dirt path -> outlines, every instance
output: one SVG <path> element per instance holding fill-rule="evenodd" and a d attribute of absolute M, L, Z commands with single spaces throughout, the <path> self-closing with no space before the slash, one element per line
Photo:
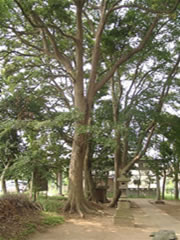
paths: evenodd
<path fill-rule="evenodd" d="M 115 211 L 111 209 L 107 210 L 108 215 L 102 216 L 98 216 L 88 217 L 88 219 L 73 219 L 69 220 L 64 224 L 60 226 L 54 228 L 45 233 L 41 234 L 40 233 L 31 238 L 31 240 L 94 240 L 144 240 L 148 240 L 152 239 L 149 236 L 151 232 L 160 230 L 161 229 L 175 230 L 176 233 L 180 240 L 180 221 L 159 208 L 155 205 L 144 199 L 139 199 L 137 200 L 132 200 L 140 207 L 132 208 L 132 213 L 134 217 L 134 226 L 129 227 L 117 226 L 113 224 L 113 216 Z M 180 202 L 179 202 L 177 206 L 180 207 Z"/>

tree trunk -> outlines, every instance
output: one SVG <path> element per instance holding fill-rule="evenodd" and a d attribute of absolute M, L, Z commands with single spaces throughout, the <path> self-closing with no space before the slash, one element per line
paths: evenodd
<path fill-rule="evenodd" d="M 159 175 L 157 172 L 156 177 L 156 182 L 157 186 L 156 193 L 156 201 L 160 201 L 161 200 L 161 196 L 160 183 Z"/>
<path fill-rule="evenodd" d="M 37 190 L 35 184 L 35 175 L 33 170 L 30 184 L 30 189 L 29 196 L 32 201 L 36 202 L 37 198 Z"/>
<path fill-rule="evenodd" d="M 91 147 L 91 143 L 90 141 L 87 147 L 85 156 L 84 165 L 85 181 L 85 189 L 87 197 L 89 200 L 96 201 L 96 185 L 93 179 L 91 171 L 91 160 L 92 154 Z"/>
<path fill-rule="evenodd" d="M 116 207 L 118 200 L 120 196 L 119 184 L 118 180 L 119 176 L 120 164 L 122 161 L 122 153 L 121 146 L 122 148 L 121 139 L 121 135 L 120 131 L 117 127 L 119 120 L 119 115 L 120 101 L 122 94 L 122 88 L 120 76 L 119 76 L 118 80 L 116 83 L 114 78 L 111 79 L 111 83 L 112 91 L 111 90 L 112 96 L 113 115 L 113 122 L 115 126 L 115 137 L 116 145 L 114 153 L 114 168 L 115 174 L 114 179 L 113 194 L 113 198 L 110 204 L 109 203 L 109 207 Z M 117 89 L 118 87 L 118 91 Z"/>
<path fill-rule="evenodd" d="M 94 84 L 92 89 L 89 85 L 89 90 L 87 96 L 85 96 L 84 83 L 84 74 L 83 65 L 84 67 L 83 56 L 84 49 L 83 42 L 83 24 L 82 20 L 83 10 L 83 6 L 85 3 L 85 1 L 75 1 L 77 17 L 76 20 L 77 27 L 76 38 L 76 71 L 75 75 L 76 79 L 74 82 L 74 101 L 76 110 L 81 114 L 80 119 L 76 121 L 74 137 L 73 136 L 72 153 L 70 162 L 69 177 L 69 182 L 70 184 L 68 201 L 65 207 L 66 211 L 74 212 L 78 212 L 82 218 L 84 216 L 84 212 L 89 212 L 90 206 L 85 198 L 83 190 L 83 175 L 84 161 L 88 140 L 87 142 L 88 134 L 86 133 L 81 133 L 82 129 L 88 126 L 88 124 L 90 117 L 92 108 L 94 93 Z"/>
<path fill-rule="evenodd" d="M 6 164 L 3 170 L 0 178 L 1 186 L 1 187 L 3 194 L 7 194 L 7 190 L 5 178 L 5 175 L 10 165 L 10 161 L 8 164 Z"/>
<path fill-rule="evenodd" d="M 138 199 L 140 196 L 140 192 L 141 180 L 142 176 L 141 178 L 141 170 L 139 168 L 138 174 L 139 172 L 139 177 L 137 186 L 138 188 Z"/>
<path fill-rule="evenodd" d="M 7 190 L 6 183 L 5 179 L 1 176 L 1 188 L 4 195 L 7 194 Z"/>
<path fill-rule="evenodd" d="M 19 179 L 15 179 L 14 182 L 15 182 L 16 192 L 19 193 L 20 193 L 19 185 L 18 180 Z"/>
<path fill-rule="evenodd" d="M 166 176 L 166 171 L 164 171 L 164 174 L 162 186 L 162 200 L 166 199 L 165 198 L 165 192 L 166 180 L 167 174 Z"/>
<path fill-rule="evenodd" d="M 72 151 L 69 174 L 69 181 L 70 185 L 69 190 L 69 196 L 68 201 L 64 209 L 66 211 L 70 211 L 70 213 L 77 212 L 79 213 L 81 217 L 84 217 L 84 212 L 89 212 L 89 210 L 90 206 L 85 198 L 83 190 L 83 169 L 84 161 L 86 146 L 86 135 L 84 134 L 79 134 L 76 132 L 74 136 L 72 150 Z"/>
<path fill-rule="evenodd" d="M 58 191 L 59 195 L 62 195 L 62 173 L 59 171 L 57 174 L 57 183 Z"/>
<path fill-rule="evenodd" d="M 116 145 L 114 161 L 114 168 L 115 174 L 114 179 L 113 194 L 113 198 L 110 204 L 109 203 L 109 207 L 116 207 L 118 200 L 120 196 L 119 186 L 119 182 L 118 182 L 120 166 L 121 154 L 120 138 L 120 134 L 117 134 L 116 139 Z"/>
<path fill-rule="evenodd" d="M 175 169 L 175 173 L 174 184 L 175 195 L 174 193 L 175 200 L 179 200 L 179 181 L 178 177 L 179 173 L 179 162 L 175 165 L 177 165 Z"/>

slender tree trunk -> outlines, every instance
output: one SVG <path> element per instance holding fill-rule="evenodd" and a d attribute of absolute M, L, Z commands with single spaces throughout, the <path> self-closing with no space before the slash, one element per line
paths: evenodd
<path fill-rule="evenodd" d="M 37 199 L 37 189 L 35 183 L 35 174 L 33 170 L 30 184 L 30 190 L 29 195 L 30 199 L 33 199 L 31 200 L 35 202 Z"/>
<path fill-rule="evenodd" d="M 4 195 L 7 194 L 7 190 L 6 183 L 5 179 L 1 176 L 1 188 Z"/>
<path fill-rule="evenodd" d="M 119 115 L 120 101 L 122 94 L 122 88 L 120 76 L 117 82 L 116 83 L 114 78 L 111 79 L 111 83 L 112 91 L 111 90 L 112 96 L 113 115 L 113 121 L 115 128 L 115 137 L 116 145 L 114 153 L 114 168 L 115 174 L 114 179 L 113 194 L 113 198 L 110 204 L 108 205 L 111 207 L 116 207 L 118 200 L 120 196 L 119 184 L 118 180 L 119 176 L 120 164 L 122 161 L 122 152 L 121 147 L 122 149 L 121 138 L 121 134 L 119 128 L 117 127 L 119 120 Z"/>
<path fill-rule="evenodd" d="M 138 185 L 138 197 L 140 197 L 140 192 L 141 178 L 141 170 L 139 169 L 138 173 L 139 171 L 139 177 L 137 187 Z"/>
<path fill-rule="evenodd" d="M 178 176 L 175 176 L 175 197 L 174 195 L 175 199 L 175 200 L 179 200 L 179 191 L 178 180 Z M 178 175 L 177 173 L 176 175 Z"/>
<path fill-rule="evenodd" d="M 0 178 L 1 186 L 1 187 L 3 194 L 7 194 L 7 190 L 5 178 L 5 175 L 10 165 L 10 161 L 8 164 L 7 163 L 3 170 Z"/>
<path fill-rule="evenodd" d="M 16 192 L 19 193 L 20 193 L 19 185 L 18 180 L 19 179 L 15 179 L 14 182 L 15 182 Z"/>
<path fill-rule="evenodd" d="M 164 173 L 162 187 L 162 200 L 166 199 L 165 198 L 165 190 L 166 182 L 167 174 L 166 176 L 166 172 L 164 169 Z"/>
<path fill-rule="evenodd" d="M 174 183 L 175 195 L 174 196 L 176 200 L 179 200 L 179 177 L 178 179 L 179 171 L 179 162 L 176 163 L 175 174 Z"/>
<path fill-rule="evenodd" d="M 57 174 L 57 183 L 58 191 L 59 195 L 62 195 L 62 172 L 59 171 Z"/>
<path fill-rule="evenodd" d="M 160 183 L 160 178 L 158 172 L 156 175 L 156 182 L 157 186 L 156 193 L 156 200 L 159 201 L 161 200 L 161 196 Z"/>
<path fill-rule="evenodd" d="M 119 177 L 120 164 L 121 156 L 121 151 L 120 138 L 120 134 L 117 134 L 116 139 L 116 145 L 114 161 L 114 168 L 115 174 L 114 179 L 113 194 L 113 198 L 110 204 L 109 203 L 109 207 L 116 207 L 118 200 L 120 196 L 119 183 L 118 179 Z"/>

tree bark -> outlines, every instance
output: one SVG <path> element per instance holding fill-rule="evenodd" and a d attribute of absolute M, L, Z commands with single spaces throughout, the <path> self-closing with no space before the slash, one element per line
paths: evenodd
<path fill-rule="evenodd" d="M 15 179 L 14 182 L 15 182 L 16 192 L 19 193 L 20 193 L 19 185 L 18 180 L 19 179 Z"/>
<path fill-rule="evenodd" d="M 83 172 L 84 162 L 86 143 L 86 135 L 82 134 L 78 134 L 77 131 L 74 136 L 71 159 L 70 163 L 69 178 L 69 196 L 68 201 L 64 209 L 66 211 L 70 211 L 70 213 L 77 212 L 79 213 L 81 217 L 84 217 L 84 213 L 86 212 L 90 212 L 90 206 L 85 198 L 83 188 Z"/>
<path fill-rule="evenodd" d="M 164 171 L 163 181 L 162 186 L 162 200 L 166 199 L 165 198 L 165 192 L 166 180 L 167 174 L 166 176 L 166 171 Z"/>
<path fill-rule="evenodd" d="M 160 174 L 156 173 L 156 182 L 157 186 L 156 193 L 156 201 L 160 201 L 161 199 L 161 195 L 160 184 L 160 180 L 159 175 Z"/>
<path fill-rule="evenodd" d="M 62 172 L 59 171 L 57 174 L 57 183 L 58 191 L 59 195 L 62 195 Z"/>
<path fill-rule="evenodd" d="M 178 179 L 179 171 L 179 162 L 176 163 L 175 172 L 174 185 L 175 195 L 174 193 L 175 200 L 179 200 L 179 177 Z"/>
<path fill-rule="evenodd" d="M 91 142 L 89 142 L 87 147 L 85 156 L 84 165 L 85 181 L 85 188 L 87 196 L 88 199 L 92 201 L 96 201 L 96 185 L 93 179 L 91 171 L 91 157 L 92 153 L 91 146 Z"/>
<path fill-rule="evenodd" d="M 35 177 L 34 170 L 32 173 L 30 185 L 30 189 L 29 196 L 31 200 L 32 198 L 32 201 L 36 202 L 37 198 L 37 191 L 35 183 Z"/>
<path fill-rule="evenodd" d="M 120 76 L 118 76 L 119 78 L 117 83 L 118 85 L 118 92 L 116 92 L 115 81 L 113 77 L 111 81 L 112 89 L 112 97 L 113 115 L 113 120 L 115 128 L 115 137 L 116 145 L 114 153 L 114 168 L 115 174 L 114 179 L 113 194 L 113 198 L 110 204 L 109 203 L 109 207 L 116 207 L 118 200 L 120 196 L 119 186 L 118 177 L 119 179 L 120 162 L 122 166 L 122 153 L 121 134 L 119 128 L 117 128 L 118 123 L 119 119 L 119 115 L 120 101 L 122 94 L 122 88 Z"/>
<path fill-rule="evenodd" d="M 3 195 L 7 194 L 7 190 L 6 183 L 5 179 L 1 176 L 1 190 L 2 188 Z"/>
<path fill-rule="evenodd" d="M 10 165 L 10 162 L 8 162 L 5 166 L 3 170 L 0 178 L 1 186 L 1 187 L 3 194 L 7 194 L 7 190 L 5 178 L 5 175 Z"/>
<path fill-rule="evenodd" d="M 114 164 L 114 168 L 115 174 L 114 179 L 113 194 L 113 198 L 110 204 L 109 203 L 109 207 L 116 207 L 118 200 L 120 196 L 119 186 L 119 182 L 118 182 L 120 166 L 121 154 L 120 138 L 120 134 L 118 133 L 117 132 L 116 139 L 116 144 L 117 144 L 115 149 Z"/>

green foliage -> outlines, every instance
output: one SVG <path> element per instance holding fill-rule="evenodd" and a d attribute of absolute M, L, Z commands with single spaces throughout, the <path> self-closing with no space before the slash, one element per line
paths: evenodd
<path fill-rule="evenodd" d="M 180 135 L 180 118 L 178 116 L 170 114 L 166 113 L 168 114 L 162 114 L 160 119 L 159 117 L 159 131 L 168 139 L 169 143 L 173 144 L 174 145 L 174 149 L 179 156 L 180 154 Z"/>
<path fill-rule="evenodd" d="M 11 6 L 12 2 L 12 0 L 0 0 L 0 13 L 1 11 L 0 19 L 1 21 L 5 18 L 9 17 L 10 15 L 8 11 L 10 6 Z"/>

